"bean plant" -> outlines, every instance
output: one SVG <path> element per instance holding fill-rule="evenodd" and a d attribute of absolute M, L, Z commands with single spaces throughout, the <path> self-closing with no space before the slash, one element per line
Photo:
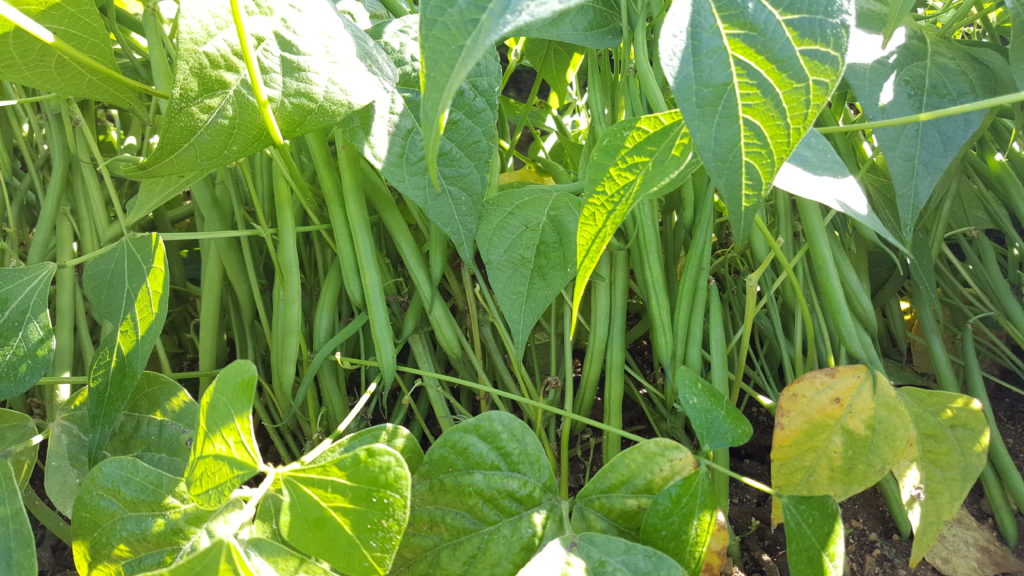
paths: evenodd
<path fill-rule="evenodd" d="M 1024 18 L 1020 0 L 340 0 L 0 0 L 0 518 L 0 574 L 37 574 L 33 531 L 43 528 L 70 546 L 81 574 L 714 575 L 740 549 L 729 519 L 730 487 L 739 481 L 773 496 L 773 523 L 784 525 L 790 574 L 843 575 L 844 531 L 839 502 L 878 485 L 901 536 L 913 539 L 910 567 L 922 562 L 979 478 L 1003 539 L 1015 547 L 1024 480 L 998 430 L 988 390 L 1022 378 L 1024 166 L 1018 127 L 1024 91 L 1024 43 L 1012 27 Z M 749 478 L 732 470 L 729 451 L 750 441 L 754 408 L 772 414 L 771 478 Z"/>

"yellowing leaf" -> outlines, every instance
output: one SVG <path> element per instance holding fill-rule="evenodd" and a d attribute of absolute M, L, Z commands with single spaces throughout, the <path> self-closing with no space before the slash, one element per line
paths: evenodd
<path fill-rule="evenodd" d="M 541 173 L 531 168 L 528 167 L 517 170 L 499 174 L 499 184 L 502 185 L 521 182 L 525 183 L 547 185 L 552 185 L 556 183 L 551 177 Z"/>
<path fill-rule="evenodd" d="M 862 365 L 837 367 L 809 372 L 786 387 L 779 397 L 771 455 L 773 487 L 784 494 L 812 496 L 829 495 L 841 500 L 865 490 L 879 481 L 897 461 L 906 448 L 911 428 L 909 418 L 894 389 L 885 376 Z"/>
<path fill-rule="evenodd" d="M 716 576 L 720 574 L 728 552 L 729 536 L 728 526 L 724 515 L 721 510 L 718 510 L 715 519 L 715 523 L 707 548 L 705 552 L 704 559 L 700 574 L 702 576 Z"/>

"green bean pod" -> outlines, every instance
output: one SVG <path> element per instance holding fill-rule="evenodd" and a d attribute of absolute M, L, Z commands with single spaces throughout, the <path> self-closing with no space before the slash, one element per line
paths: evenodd
<path fill-rule="evenodd" d="M 609 333 L 605 363 L 604 414 L 604 423 L 616 429 L 623 429 L 622 411 L 625 386 L 625 367 L 626 345 L 625 340 L 627 308 L 629 292 L 629 260 L 627 251 L 613 249 L 611 255 L 611 306 L 608 312 L 610 318 Z M 604 462 L 608 462 L 620 452 L 622 437 L 618 434 L 604 430 L 603 452 Z"/>
<path fill-rule="evenodd" d="M 646 311 L 651 323 L 650 333 L 652 346 L 656 360 L 667 373 L 671 371 L 673 346 L 672 315 L 670 308 L 668 291 L 663 264 L 661 240 L 659 234 L 659 225 L 655 210 L 656 200 L 638 202 L 633 209 L 632 228 L 636 241 L 632 243 L 631 260 L 635 262 L 636 272 L 639 280 Z"/>
<path fill-rule="evenodd" d="M 283 414 L 291 410 L 293 402 L 301 402 L 301 398 L 293 401 L 293 388 L 295 383 L 302 330 L 302 301 L 301 276 L 293 202 L 291 191 L 284 170 L 275 166 L 273 172 L 273 193 L 277 222 L 276 273 L 272 296 L 272 315 L 270 353 L 272 384 L 279 411 Z"/>

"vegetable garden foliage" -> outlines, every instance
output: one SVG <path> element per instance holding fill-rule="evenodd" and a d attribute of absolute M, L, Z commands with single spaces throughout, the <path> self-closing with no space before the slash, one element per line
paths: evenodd
<path fill-rule="evenodd" d="M 996 428 L 984 381 L 1024 371 L 1011 346 L 1024 346 L 1022 243 L 1024 161 L 1016 128 L 1024 86 L 1019 2 L 824 0 L 421 0 L 178 0 L 0 0 L 0 174 L 3 262 L 0 293 L 0 573 L 36 574 L 29 515 L 71 546 L 81 574 L 717 574 L 729 552 L 728 481 L 737 479 L 773 494 L 793 575 L 843 574 L 844 540 L 839 502 L 878 483 L 920 563 L 981 475 L 1003 538 L 1014 545 L 1024 483 Z M 730 471 L 729 452 L 754 434 L 741 409 L 754 400 L 774 413 L 770 486 Z M 537 73 L 524 102 L 503 94 L 526 67 Z M 28 481 L 38 463 L 50 509 Z"/>

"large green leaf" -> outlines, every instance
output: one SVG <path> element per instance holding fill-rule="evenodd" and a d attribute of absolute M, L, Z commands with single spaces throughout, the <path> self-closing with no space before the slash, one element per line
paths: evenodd
<path fill-rule="evenodd" d="M 616 537 L 598 533 L 570 534 L 551 541 L 525 566 L 518 572 L 518 576 L 687 576 L 681 567 L 669 557 L 655 549 Z"/>
<path fill-rule="evenodd" d="M 26 32 L 7 19 L 0 16 L 0 78 L 49 92 L 53 92 L 79 98 L 87 98 L 115 104 L 136 111 L 143 108 L 133 93 L 118 82 L 97 70 L 90 69 L 61 53 L 51 45 Z M 98 65 L 119 74 L 108 34 L 93 0 L 6 0 L 8 4 L 41 26 L 58 39 L 92 60 Z"/>
<path fill-rule="evenodd" d="M 620 9 L 617 0 L 583 0 L 572 8 L 558 13 L 550 17 L 531 23 L 511 32 L 508 36 L 524 36 L 570 43 L 596 49 L 614 48 L 620 44 L 622 36 L 621 26 L 622 22 Z"/>
<path fill-rule="evenodd" d="M 167 474 L 131 457 L 113 457 L 99 463 L 83 481 L 80 494 L 75 503 L 72 527 L 73 549 L 76 567 L 81 574 L 130 574 L 167 567 L 190 550 L 210 541 L 210 530 L 223 529 L 224 519 L 236 515 L 242 507 L 241 501 L 233 501 L 219 511 L 202 509 L 192 502 L 182 478 Z"/>
<path fill-rule="evenodd" d="M 35 539 L 21 496 L 21 489 L 9 460 L 0 458 L 0 574 L 12 576 L 36 576 L 38 572 Z"/>
<path fill-rule="evenodd" d="M 86 265 L 83 276 L 83 290 L 97 318 L 116 327 L 103 341 L 96 353 L 89 374 L 89 392 L 86 399 L 90 428 L 88 449 L 89 463 L 94 466 L 118 424 L 139 378 L 160 335 L 167 313 L 168 288 L 167 265 L 163 242 L 156 233 L 126 237 L 119 241 L 109 250 Z"/>
<path fill-rule="evenodd" d="M 694 147 L 725 201 L 737 240 L 744 241 L 750 229 L 755 207 L 769 190 L 777 172 L 814 121 L 842 75 L 853 10 L 853 0 L 763 0 L 755 3 L 741 0 L 688 0 L 673 3 L 664 20 L 659 41 L 661 64 L 692 135 Z"/>
<path fill-rule="evenodd" d="M 118 424 L 100 457 L 132 456 L 172 476 L 181 477 L 186 468 L 199 406 L 180 384 L 160 374 L 144 372 L 130 396 Z M 91 432 L 86 401 L 88 389 L 83 389 L 62 405 L 51 423 L 46 462 L 45 488 L 48 496 L 59 512 L 70 517 L 80 485 L 90 468 L 87 454 Z"/>
<path fill-rule="evenodd" d="M 700 444 L 701 449 L 705 451 L 744 445 L 752 436 L 752 426 L 749 421 L 729 399 L 694 371 L 686 366 L 679 366 L 675 372 L 674 382 L 676 386 L 679 406 L 687 416 Z"/>
<path fill-rule="evenodd" d="M 816 370 L 805 374 L 786 387 L 779 396 L 771 451 L 773 488 L 784 494 L 813 496 L 828 495 L 840 501 L 869 488 L 886 475 L 905 450 L 911 431 L 910 419 L 886 377 L 861 365 Z"/>
<path fill-rule="evenodd" d="M 511 576 L 527 563 L 550 534 L 555 535 L 564 533 L 556 482 L 543 449 L 532 430 L 521 420 L 506 412 L 494 411 L 483 413 L 448 430 L 431 447 L 413 480 L 411 516 L 393 568 L 396 574 L 442 576 L 486 574 L 490 576 Z"/>
<path fill-rule="evenodd" d="M 440 141 L 436 163 L 437 186 L 431 181 L 424 152 L 423 133 L 419 118 L 421 103 L 419 54 L 419 16 L 410 15 L 393 21 L 370 31 L 400 71 L 396 91 L 382 95 L 374 104 L 351 115 L 342 122 L 341 129 L 349 143 L 359 148 L 370 163 L 380 170 L 391 185 L 423 210 L 429 219 L 450 237 L 463 260 L 472 261 L 476 231 L 498 144 L 497 128 L 497 101 L 502 75 L 495 53 L 481 59 L 469 72 L 451 103 L 445 131 Z"/>
<path fill-rule="evenodd" d="M 696 469 L 697 463 L 691 452 L 679 443 L 665 438 L 654 438 L 633 446 L 621 452 L 604 465 L 584 486 L 576 496 L 571 520 L 572 530 L 577 533 L 598 532 L 635 541 L 639 540 L 645 512 L 659 493 Z"/>
<path fill-rule="evenodd" d="M 499 306 L 511 332 L 517 358 L 521 358 L 533 328 L 554 299 L 571 280 L 575 271 L 575 238 L 580 209 L 580 200 L 571 194 L 542 186 L 528 187 L 501 192 L 487 199 L 481 220 L 482 233 L 478 239 L 479 249 Z"/>
<path fill-rule="evenodd" d="M 678 110 L 671 111 L 624 120 L 609 128 L 601 138 L 594 150 L 584 178 L 585 189 L 584 202 L 577 231 L 576 252 L 577 274 L 573 297 L 573 319 L 577 315 L 586 285 L 607 245 L 636 202 L 669 192 L 698 167 L 698 163 L 693 162 L 689 134 Z"/>
<path fill-rule="evenodd" d="M 1024 22 L 1024 1 L 1020 0 L 1005 0 L 1006 6 L 1012 22 L 1014 26 L 1011 29 L 1011 41 L 1009 47 L 1009 60 L 1012 73 L 1018 89 L 1024 88 L 1024 30 L 1021 26 Z"/>
<path fill-rule="evenodd" d="M 299 554 L 283 545 L 268 539 L 258 538 L 250 538 L 241 542 L 242 547 L 248 559 L 256 574 L 300 574 L 304 576 L 333 576 L 333 572 L 322 567 L 310 559 Z"/>
<path fill-rule="evenodd" d="M 896 246 L 905 249 L 874 212 L 868 199 L 857 180 L 827 140 L 816 130 L 809 130 L 775 177 L 774 185 L 792 194 L 815 201 L 860 222 Z"/>
<path fill-rule="evenodd" d="M 348 19 L 340 16 L 330 2 L 299 0 L 251 0 L 242 2 L 246 28 L 261 70 L 266 95 L 284 138 L 292 138 L 335 123 L 353 111 L 368 104 L 394 85 L 395 69 L 373 41 Z M 179 24 L 175 81 L 158 148 L 134 174 L 146 177 L 191 173 L 221 167 L 273 144 L 255 101 L 228 2 L 208 2 L 201 0 L 184 0 L 179 3 Z"/>
<path fill-rule="evenodd" d="M 312 460 L 311 464 L 323 464 L 336 459 L 343 454 L 364 446 L 375 444 L 382 444 L 396 450 L 403 458 L 411 474 L 416 472 L 424 457 L 424 453 L 415 436 L 407 429 L 399 425 L 385 423 L 360 430 L 344 437 L 332 444 L 321 454 Z"/>
<path fill-rule="evenodd" d="M 132 224 L 137 222 L 158 208 L 162 206 L 203 178 L 208 173 L 207 169 L 201 171 L 144 179 L 140 185 L 138 193 L 130 204 L 127 216 L 127 223 Z"/>
<path fill-rule="evenodd" d="M 782 502 L 788 563 L 793 574 L 812 576 L 842 576 L 844 572 L 845 549 L 844 532 L 839 506 L 830 496 L 782 496 Z"/>
<path fill-rule="evenodd" d="M 144 572 L 145 576 L 190 576 L 195 575 L 242 576 L 253 576 L 260 573 L 250 568 L 237 544 L 234 540 L 217 539 L 209 545 L 201 548 L 197 552 L 166 568 L 149 572 Z"/>
<path fill-rule="evenodd" d="M 283 498 L 280 520 L 280 531 L 284 538 L 298 550 L 325 560 L 338 571 L 356 576 L 374 576 L 388 573 L 408 521 L 411 478 L 404 460 L 397 451 L 380 443 L 345 452 L 329 463 L 289 470 L 280 475 Z"/>
<path fill-rule="evenodd" d="M 1003 60 L 987 49 L 967 47 L 946 37 L 931 27 L 910 22 L 895 31 L 886 48 L 882 49 L 882 34 L 886 16 L 883 8 L 872 2 L 863 1 L 858 4 L 857 25 L 851 38 L 846 75 L 868 120 L 875 121 L 922 113 L 992 97 L 1012 89 L 1008 81 L 1011 76 Z M 916 122 L 873 130 L 898 193 L 896 197 L 902 240 L 910 242 L 919 215 L 943 175 L 980 126 L 987 111 L 982 110 L 923 122 Z"/>
<path fill-rule="evenodd" d="M 676 482 L 658 494 L 646 512 L 640 534 L 640 542 L 663 552 L 680 564 L 687 574 L 699 575 L 716 526 L 717 508 L 717 498 L 709 472 L 703 467 L 696 472 Z"/>
<path fill-rule="evenodd" d="M 0 401 L 22 393 L 32 387 L 48 370 L 53 360 L 55 343 L 47 305 L 50 284 L 56 270 L 56 265 L 52 263 L 43 263 L 19 268 L 0 268 Z"/>
<path fill-rule="evenodd" d="M 956 514 L 986 464 L 988 451 L 988 424 L 980 401 L 969 396 L 934 390 L 905 387 L 898 390 L 899 398 L 910 416 L 913 426 L 910 443 L 894 469 L 914 532 L 914 539 L 909 566 L 915 567 L 934 544 L 945 526 Z"/>
<path fill-rule="evenodd" d="M 34 437 L 38 432 L 33 420 L 30 416 L 22 412 L 0 408 L 0 452 L 8 450 L 19 444 L 26 443 Z M 19 487 L 23 488 L 27 485 L 36 463 L 38 451 L 38 444 L 33 444 L 24 447 L 2 458 L 8 462 L 13 470 Z"/>
<path fill-rule="evenodd" d="M 422 62 L 421 81 L 423 96 L 420 114 L 423 130 L 426 165 L 432 178 L 436 175 L 436 166 L 441 140 L 450 106 L 460 87 L 475 65 L 485 54 L 493 53 L 495 42 L 513 34 L 517 30 L 524 30 L 529 25 L 549 19 L 565 9 L 581 4 L 584 0 L 425 0 L 421 6 L 420 29 Z"/>
<path fill-rule="evenodd" d="M 257 382 L 256 366 L 247 360 L 237 360 L 223 369 L 205 392 L 200 402 L 198 426 L 185 476 L 189 492 L 199 506 L 209 509 L 218 508 L 228 500 L 235 489 L 258 473 L 262 462 L 252 423 L 252 412 Z"/>

